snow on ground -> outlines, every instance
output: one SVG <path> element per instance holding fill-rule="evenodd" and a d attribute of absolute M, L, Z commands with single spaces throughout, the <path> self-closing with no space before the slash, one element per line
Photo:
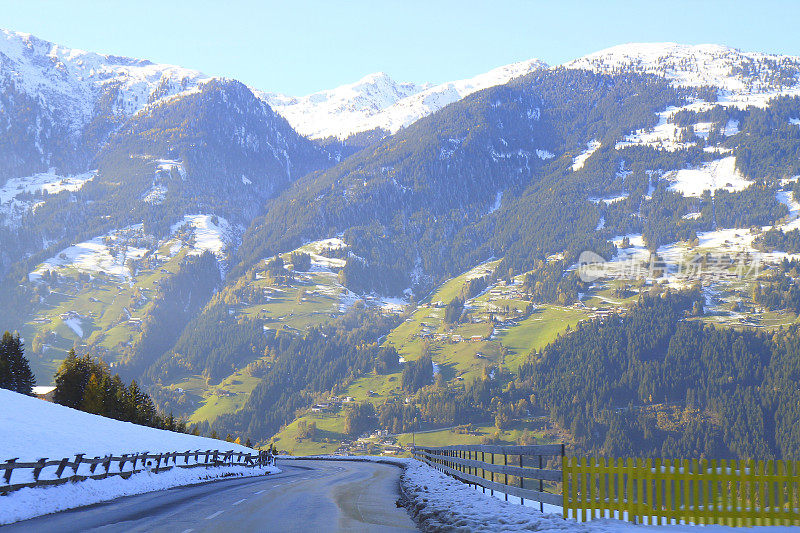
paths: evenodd
<path fill-rule="evenodd" d="M 188 224 L 193 229 L 194 241 L 192 254 L 197 255 L 201 254 L 205 251 L 209 251 L 215 254 L 219 259 L 224 258 L 226 249 L 228 245 L 233 239 L 233 229 L 226 219 L 214 215 L 204 214 L 198 214 L 194 215 L 185 215 L 183 221 L 173 225 L 171 229 L 171 233 L 175 233 L 179 228 Z"/>
<path fill-rule="evenodd" d="M 15 458 L 20 462 L 33 462 L 41 458 L 55 459 L 72 458 L 81 452 L 88 458 L 112 454 L 118 456 L 125 453 L 155 453 L 194 450 L 229 450 L 253 453 L 251 449 L 234 443 L 162 430 L 119 421 L 87 413 L 6 390 L 0 388 L 0 404 L 3 408 L 3 415 L 0 419 L 0 461 Z M 0 524 L 128 495 L 193 483 L 224 475 L 259 475 L 276 469 L 254 469 L 239 467 L 225 467 L 210 469 L 176 469 L 160 474 L 141 473 L 126 481 L 117 477 L 96 481 L 89 481 L 56 487 L 25 489 L 0 497 Z M 33 481 L 29 470 L 13 472 L 12 484 Z M 56 479 L 54 466 L 42 470 L 41 479 Z M 81 467 L 79 474 L 86 474 Z"/>
<path fill-rule="evenodd" d="M 344 249 L 348 246 L 342 239 L 338 237 L 323 239 L 308 243 L 302 248 L 306 248 L 315 253 L 321 253 L 322 251 L 327 249 L 336 250 Z"/>
<path fill-rule="evenodd" d="M 37 460 L 42 457 L 53 459 L 72 457 L 78 453 L 85 453 L 87 457 L 147 451 L 153 453 L 202 449 L 232 450 L 246 452 L 253 451 L 243 446 L 214 439 L 172 432 L 119 421 L 87 413 L 0 388 L 0 403 L 3 407 L 3 415 L 0 419 L 0 461 L 16 457 L 20 462 Z"/>
<path fill-rule="evenodd" d="M 601 230 L 605 225 L 605 220 L 604 216 L 601 216 L 595 229 L 597 231 Z"/>
<path fill-rule="evenodd" d="M 331 272 L 331 269 L 340 269 L 344 267 L 347 259 L 341 258 L 323 256 L 326 250 L 343 250 L 349 246 L 339 237 L 333 237 L 309 242 L 300 247 L 297 251 L 305 252 L 309 254 L 311 259 L 311 271 L 318 272 Z"/>
<path fill-rule="evenodd" d="M 722 131 L 722 132 L 725 137 L 735 135 L 739 133 L 739 121 L 734 119 L 729 119 Z"/>
<path fill-rule="evenodd" d="M 155 184 L 155 182 L 152 186 L 144 196 L 142 200 L 146 203 L 156 205 L 160 205 L 165 198 L 168 191 L 167 187 L 160 184 Z"/>
<path fill-rule="evenodd" d="M 616 236 L 611 239 L 618 249 L 613 261 L 640 260 L 649 260 L 650 254 L 645 245 L 642 234 L 627 234 L 629 235 Z M 622 248 L 622 243 L 625 237 L 628 237 L 629 245 L 627 248 Z"/>
<path fill-rule="evenodd" d="M 81 174 L 64 176 L 56 174 L 52 168 L 50 171 L 29 176 L 9 179 L 0 189 L 0 219 L 5 218 L 7 223 L 14 223 L 24 214 L 30 210 L 35 208 L 38 203 L 19 199 L 19 195 L 26 194 L 38 195 L 43 194 L 56 194 L 64 191 L 73 192 L 80 190 L 87 182 L 96 176 L 96 171 L 92 171 Z"/>
<path fill-rule="evenodd" d="M 189 485 L 224 477 L 250 477 L 280 472 L 276 467 L 255 467 L 228 466 L 222 467 L 185 469 L 179 468 L 156 474 L 148 472 L 142 472 L 126 480 L 116 476 L 101 480 L 90 480 L 53 487 L 22 489 L 0 497 L 0 525 L 25 520 L 39 516 L 116 499 L 121 497 L 169 489 L 175 487 Z"/>
<path fill-rule="evenodd" d="M 667 173 L 664 178 L 672 182 L 670 189 L 678 191 L 683 195 L 697 197 L 701 196 L 704 190 L 711 190 L 724 189 L 731 192 L 743 190 L 753 182 L 746 179 L 735 167 L 736 157 L 730 156 L 705 164 L 697 169 L 684 169 Z"/>
<path fill-rule="evenodd" d="M 551 159 L 555 156 L 554 155 L 553 153 L 546 150 L 541 149 L 537 149 L 536 152 L 537 157 L 538 157 L 542 160 L 546 160 Z"/>
<path fill-rule="evenodd" d="M 615 148 L 618 150 L 631 146 L 641 145 L 648 146 L 669 151 L 675 151 L 687 147 L 691 143 L 682 143 L 678 140 L 682 132 L 682 128 L 672 123 L 668 122 L 667 118 L 660 113 L 659 116 L 659 122 L 652 128 L 648 130 L 644 129 L 638 130 L 633 134 L 626 136 L 624 140 L 616 143 Z"/>
<path fill-rule="evenodd" d="M 79 338 L 83 338 L 83 333 L 82 324 L 80 319 L 76 317 L 73 317 L 63 320 L 64 324 L 68 326 Z"/>
<path fill-rule="evenodd" d="M 130 259 L 141 259 L 149 250 L 123 244 L 117 245 L 116 241 L 120 240 L 122 233 L 132 231 L 140 231 L 143 225 L 139 224 L 92 239 L 66 248 L 53 257 L 46 260 L 35 270 L 29 274 L 29 281 L 37 281 L 46 270 L 54 270 L 60 267 L 73 267 L 82 272 L 96 273 L 101 272 L 124 279 L 129 279 L 131 275 L 130 269 L 125 263 Z"/>
<path fill-rule="evenodd" d="M 608 205 L 624 200 L 628 197 L 628 193 L 624 193 L 615 196 L 603 197 L 591 197 L 587 199 L 593 203 L 598 204 L 602 202 Z"/>
<path fill-rule="evenodd" d="M 489 209 L 488 214 L 490 214 L 496 211 L 500 208 L 502 199 L 503 193 L 502 191 L 498 191 L 496 194 L 495 200 L 493 204 Z"/>
<path fill-rule="evenodd" d="M 784 231 L 788 231 L 796 229 L 800 229 L 800 203 L 795 200 L 792 191 L 780 190 L 776 192 L 776 199 L 788 207 L 789 213 L 786 218 L 786 222 L 778 227 Z"/>
<path fill-rule="evenodd" d="M 651 128 L 638 130 L 627 136 L 621 141 L 616 143 L 615 148 L 619 150 L 631 146 L 647 146 L 668 151 L 675 151 L 688 148 L 696 144 L 692 139 L 684 140 L 684 134 L 685 128 L 677 125 L 672 122 L 673 115 L 682 110 L 687 110 L 699 112 L 710 109 L 715 104 L 698 100 L 680 107 L 671 106 L 656 114 L 658 118 L 657 124 Z M 706 140 L 715 123 L 707 122 L 693 124 L 694 134 Z M 739 124 L 737 120 L 730 119 L 721 129 L 722 134 L 726 136 L 736 135 L 739 131 Z M 705 151 L 716 151 L 723 152 L 730 149 L 714 146 L 704 147 Z M 721 101 L 717 103 L 724 105 Z"/>
<path fill-rule="evenodd" d="M 572 170 L 577 171 L 581 169 L 584 165 L 586 161 L 596 150 L 600 148 L 601 144 L 598 140 L 593 140 L 588 142 L 584 151 L 573 159 Z"/>
<path fill-rule="evenodd" d="M 186 172 L 184 167 L 182 161 L 174 160 L 170 160 L 160 159 L 156 161 L 157 167 L 157 171 L 164 171 L 169 174 L 174 170 L 178 173 L 182 180 L 186 180 Z"/>
<path fill-rule="evenodd" d="M 747 229 L 729 228 L 724 229 L 719 229 L 712 231 L 697 233 L 700 248 L 710 248 L 749 251 L 753 250 L 752 243 L 756 236 Z"/>
<path fill-rule="evenodd" d="M 470 280 L 484 277 L 492 274 L 496 268 L 495 259 L 491 258 L 490 259 L 474 267 L 465 273 L 465 279 Z"/>
<path fill-rule="evenodd" d="M 743 52 L 726 46 L 713 44 L 689 45 L 673 43 L 629 43 L 608 48 L 569 62 L 564 65 L 568 68 L 577 68 L 609 73 L 629 70 L 663 76 L 677 86 L 716 86 L 727 92 L 742 96 L 767 94 L 781 89 L 789 90 L 797 86 L 796 74 L 800 65 L 800 58 L 792 56 L 773 55 L 754 52 Z M 786 77 L 789 81 L 776 84 L 775 75 L 778 67 L 795 75 Z M 744 75 L 741 70 L 741 64 L 748 64 L 748 72 Z"/>
<path fill-rule="evenodd" d="M 82 272 L 95 273 L 103 272 L 109 275 L 126 280 L 131 278 L 132 273 L 127 262 L 131 259 L 140 259 L 151 250 L 131 245 L 127 243 L 130 237 L 141 238 L 148 237 L 143 233 L 141 223 L 115 231 L 69 247 L 43 262 L 38 268 L 29 274 L 29 281 L 38 281 L 45 271 L 66 267 L 72 267 Z M 188 226 L 194 237 L 189 255 L 198 255 L 206 251 L 214 253 L 220 260 L 224 259 L 227 246 L 234 239 L 234 229 L 224 218 L 205 214 L 185 215 L 182 221 L 172 225 L 171 234 L 176 233 L 180 228 Z M 181 247 L 181 243 L 175 242 L 170 245 L 170 252 L 173 256 Z"/>

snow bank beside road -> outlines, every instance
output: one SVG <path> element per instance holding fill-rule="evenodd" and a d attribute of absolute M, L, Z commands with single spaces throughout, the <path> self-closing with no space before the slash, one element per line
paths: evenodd
<path fill-rule="evenodd" d="M 177 468 L 157 474 L 144 471 L 126 480 L 119 477 L 114 477 L 101 480 L 89 480 L 52 487 L 42 488 L 26 488 L 0 497 L 0 525 L 28 519 L 43 515 L 111 500 L 116 498 L 188 485 L 225 477 L 247 477 L 279 472 L 276 467 L 226 467 L 183 469 Z"/>
<path fill-rule="evenodd" d="M 155 453 L 195 450 L 214 450 L 253 453 L 252 449 L 233 443 L 142 426 L 90 414 L 6 390 L 0 388 L 0 463 L 16 457 L 19 462 L 34 462 L 41 458 L 55 459 L 72 458 L 81 452 L 88 457 L 146 452 Z M 0 497 L 0 524 L 5 524 L 63 510 L 114 499 L 123 496 L 165 489 L 228 476 L 256 476 L 280 471 L 274 467 L 259 467 L 225 466 L 209 468 L 175 468 L 158 474 L 143 472 L 132 476 L 126 480 L 117 476 L 101 480 L 90 480 L 51 487 L 26 488 Z M 21 469 L 13 472 L 11 483 L 23 483 L 33 481 L 31 470 Z M 42 473 L 41 479 L 55 479 L 54 467 L 48 467 Z M 80 470 L 79 475 L 88 475 L 88 471 Z"/>

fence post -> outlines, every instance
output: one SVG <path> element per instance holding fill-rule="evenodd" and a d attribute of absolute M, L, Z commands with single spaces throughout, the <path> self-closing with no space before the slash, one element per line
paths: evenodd
<path fill-rule="evenodd" d="M 541 470 L 543 467 L 543 456 L 539 454 L 538 459 L 538 468 Z M 544 492 L 544 488 L 543 486 L 544 482 L 540 477 L 539 482 L 539 492 Z M 540 499 L 540 512 L 543 512 L 543 503 Z M 563 475 L 562 473 L 562 477 L 563 479 Z"/>
<path fill-rule="evenodd" d="M 506 472 L 504 472 L 504 485 L 508 485 L 508 476 Z M 504 453 L 504 466 L 507 466 L 507 454 Z M 509 493 L 505 492 L 505 501 L 508 501 L 508 494 Z"/>
<path fill-rule="evenodd" d="M 74 473 L 77 477 L 78 473 L 79 467 L 83 460 L 84 454 L 80 453 L 82 454 L 76 454 L 73 469 Z"/>
<path fill-rule="evenodd" d="M 36 466 L 33 471 L 34 479 L 37 483 L 38 482 L 40 474 L 46 462 L 46 458 L 40 458 L 37 462 Z"/>
<path fill-rule="evenodd" d="M 524 477 L 521 475 L 519 479 L 520 488 L 524 489 Z M 519 467 L 522 468 L 523 466 L 523 456 L 521 453 L 519 456 Z M 525 499 L 520 496 L 520 504 L 524 506 L 524 500 Z"/>
<path fill-rule="evenodd" d="M 485 452 L 481 450 L 481 462 L 485 463 Z M 485 481 L 486 477 L 486 471 L 484 467 L 482 467 L 482 477 Z M 485 493 L 485 486 L 482 485 L 482 493 L 486 494 Z"/>
<path fill-rule="evenodd" d="M 6 467 L 4 476 L 5 482 L 8 486 L 10 483 L 10 481 L 13 469 L 13 463 L 15 463 L 16 462 L 18 458 L 11 458 L 13 459 L 9 459 L 6 463 Z"/>
<path fill-rule="evenodd" d="M 58 468 L 57 466 L 56 474 L 58 478 L 60 478 L 68 462 L 68 458 L 63 458 L 60 462 Z"/>
<path fill-rule="evenodd" d="M 494 454 L 492 451 L 490 454 L 490 460 L 492 465 L 494 465 Z M 494 482 L 495 478 L 495 474 L 493 470 L 490 473 L 491 477 L 491 481 Z M 493 489 L 490 489 L 490 495 L 494 496 L 493 495 L 494 493 Z"/>
<path fill-rule="evenodd" d="M 632 458 L 627 458 L 626 463 L 626 471 L 627 475 L 626 484 L 626 506 L 625 506 L 629 521 L 636 524 L 635 507 L 635 501 L 633 487 L 633 473 L 634 471 Z"/>

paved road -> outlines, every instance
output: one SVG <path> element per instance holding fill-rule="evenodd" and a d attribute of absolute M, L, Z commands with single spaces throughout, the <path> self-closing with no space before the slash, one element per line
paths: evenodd
<path fill-rule="evenodd" d="M 371 463 L 336 461 L 279 461 L 282 473 L 259 477 L 222 480 L 199 485 L 121 498 L 113 501 L 16 523 L 2 528 L 2 532 L 66 532 L 85 531 L 108 532 L 162 532 L 178 533 L 201 532 L 284 532 L 297 531 L 319 533 L 331 531 L 388 531 L 415 531 L 416 527 L 404 509 L 396 507 L 400 471 L 397 467 Z"/>

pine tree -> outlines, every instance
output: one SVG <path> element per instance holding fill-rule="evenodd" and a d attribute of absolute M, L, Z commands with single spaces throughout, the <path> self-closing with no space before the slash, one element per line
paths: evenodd
<path fill-rule="evenodd" d="M 70 349 L 67 358 L 62 362 L 55 376 L 55 383 L 56 389 L 54 393 L 54 402 L 71 408 L 80 409 L 82 404 L 85 390 L 92 372 L 91 359 L 87 356 L 80 358 L 76 355 L 74 349 Z"/>
<path fill-rule="evenodd" d="M 0 340 L 0 388 L 4 388 L 28 395 L 32 395 L 32 389 L 35 383 L 35 378 L 30 368 L 28 361 L 25 357 L 23 344 L 18 333 L 14 335 L 6 331 Z"/>
<path fill-rule="evenodd" d="M 86 412 L 100 415 L 104 414 L 104 404 L 105 396 L 104 379 L 98 378 L 96 374 L 92 373 L 89 379 L 86 387 L 81 405 L 81 409 Z"/>

